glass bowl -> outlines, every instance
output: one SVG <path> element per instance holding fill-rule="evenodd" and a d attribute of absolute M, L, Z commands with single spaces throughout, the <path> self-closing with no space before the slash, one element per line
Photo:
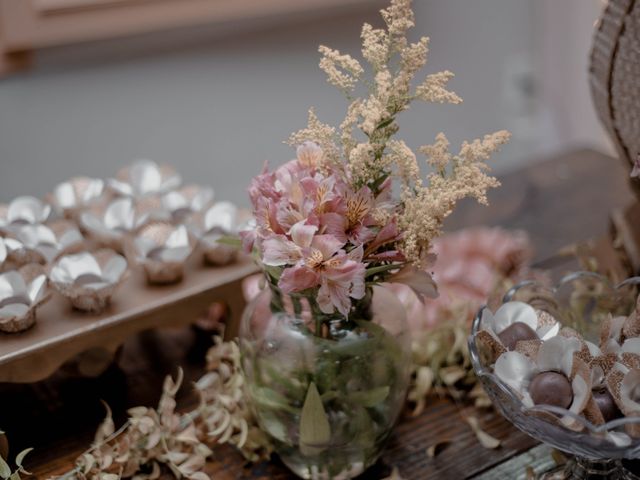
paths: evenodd
<path fill-rule="evenodd" d="M 573 457 L 560 474 L 560 478 L 638 478 L 623 468 L 622 459 L 640 459 L 640 438 L 634 438 L 625 433 L 625 424 L 640 424 L 640 417 L 626 417 L 615 419 L 601 425 L 595 425 L 582 416 L 565 409 L 549 405 L 537 405 L 527 407 L 513 389 L 495 375 L 482 350 L 483 345 L 475 339 L 480 329 L 485 306 L 478 313 L 472 324 L 471 334 L 468 340 L 471 359 L 474 370 L 498 411 L 516 427 L 535 439 L 563 452 Z M 576 272 L 566 276 L 553 288 L 534 281 L 527 281 L 517 285 L 507 292 L 501 302 L 521 301 L 550 314 L 563 326 L 571 327 L 582 335 L 588 341 L 599 344 L 600 323 L 609 315 L 629 315 L 635 307 L 640 277 L 632 277 L 614 286 L 606 277 L 590 272 Z M 552 420 L 566 416 L 576 419 L 582 427 L 579 432 L 571 430 Z"/>

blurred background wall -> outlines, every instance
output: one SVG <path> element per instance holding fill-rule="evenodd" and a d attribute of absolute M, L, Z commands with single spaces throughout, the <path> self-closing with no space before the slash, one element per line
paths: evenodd
<path fill-rule="evenodd" d="M 305 125 L 307 107 L 314 105 L 321 119 L 336 124 L 342 119 L 346 102 L 325 80 L 318 66 L 317 44 L 322 43 L 357 54 L 361 22 L 380 23 L 377 11 L 382 3 L 373 1 L 363 6 L 193 28 L 38 51 L 32 69 L 0 79 L 0 202 L 21 194 L 43 195 L 56 184 L 73 175 L 108 176 L 135 158 L 147 158 L 176 165 L 187 181 L 214 185 L 219 197 L 247 205 L 245 186 L 266 160 L 274 165 L 292 158 L 292 150 L 281 143 L 291 132 Z M 587 146 L 606 151 L 610 148 L 596 119 L 589 96 L 587 70 L 592 28 L 602 6 L 599 0 L 415 0 L 417 27 L 413 34 L 431 36 L 431 51 L 427 72 L 449 69 L 458 74 L 450 86 L 466 100 L 462 106 L 416 105 L 401 118 L 401 135 L 413 148 L 430 141 L 442 129 L 454 144 L 505 127 L 515 135 L 494 165 L 498 174 L 569 148 Z"/>

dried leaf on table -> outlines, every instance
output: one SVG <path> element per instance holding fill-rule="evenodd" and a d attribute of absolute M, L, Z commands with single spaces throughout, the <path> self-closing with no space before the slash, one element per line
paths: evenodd
<path fill-rule="evenodd" d="M 436 443 L 427 448 L 426 453 L 429 458 L 433 458 L 441 451 L 450 443 L 452 443 L 448 440 L 444 440 Z"/>
<path fill-rule="evenodd" d="M 208 476 L 201 471 L 216 444 L 229 443 L 237 447 L 248 460 L 255 461 L 268 457 L 271 451 L 271 446 L 266 436 L 258 427 L 245 400 L 243 389 L 244 382 L 240 366 L 240 352 L 235 342 L 223 342 L 221 337 L 214 337 L 215 344 L 207 353 L 208 371 L 194 386 L 200 397 L 200 403 L 196 409 L 183 413 L 177 412 L 175 396 L 183 383 L 183 372 L 179 370 L 176 378 L 168 377 L 164 381 L 163 392 L 157 408 L 137 407 L 128 410 L 129 419 L 119 430 L 115 430 L 111 412 L 107 405 L 107 416 L 98 429 L 93 446 L 76 460 L 76 468 L 65 476 L 66 479 L 87 480 L 105 480 L 132 477 L 136 480 L 154 480 L 160 477 L 162 465 L 169 469 L 176 478 L 186 478 L 190 480 L 209 480 Z M 143 467 L 148 469 L 146 474 L 139 473 Z"/>
<path fill-rule="evenodd" d="M 400 476 L 399 470 L 397 467 L 393 467 L 393 469 L 391 475 L 383 479 L 384 480 L 404 480 L 404 478 Z"/>
<path fill-rule="evenodd" d="M 493 437 L 481 429 L 477 417 L 473 416 L 466 416 L 465 420 L 471 428 L 482 446 L 489 449 L 494 449 L 498 448 L 501 444 L 500 440 Z"/>

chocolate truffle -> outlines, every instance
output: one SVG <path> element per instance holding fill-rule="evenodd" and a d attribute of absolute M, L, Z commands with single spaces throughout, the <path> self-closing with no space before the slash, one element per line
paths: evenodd
<path fill-rule="evenodd" d="M 522 322 L 515 322 L 498 334 L 498 337 L 503 345 L 509 350 L 514 350 L 516 346 L 517 342 L 525 340 L 534 340 L 538 339 L 536 332 L 526 324 Z"/>
<path fill-rule="evenodd" d="M 74 281 L 75 285 L 82 286 L 93 283 L 100 283 L 105 281 L 100 276 L 92 273 L 86 273 L 78 276 Z"/>
<path fill-rule="evenodd" d="M 529 387 L 529 392 L 535 405 L 551 405 L 566 409 L 571 405 L 573 398 L 573 392 L 569 381 L 566 376 L 561 373 L 550 371 L 537 374 L 532 380 Z"/>
<path fill-rule="evenodd" d="M 618 408 L 612 396 L 609 391 L 605 388 L 601 389 L 595 390 L 593 392 L 593 397 L 605 421 L 608 422 L 614 419 L 622 417 L 622 414 Z"/>
<path fill-rule="evenodd" d="M 30 305 L 31 303 L 30 299 L 23 295 L 13 295 L 15 296 L 8 297 L 4 299 L 0 300 L 0 308 L 7 306 L 7 305 L 16 304 Z"/>

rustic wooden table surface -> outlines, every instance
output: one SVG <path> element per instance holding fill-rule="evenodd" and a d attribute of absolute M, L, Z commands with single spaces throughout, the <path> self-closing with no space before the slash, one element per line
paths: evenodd
<path fill-rule="evenodd" d="M 14 453 L 25 447 L 35 447 L 26 465 L 39 479 L 61 474 L 72 468 L 74 459 L 89 445 L 104 412 L 100 399 L 107 401 L 113 408 L 116 422 L 123 420 L 126 408 L 138 405 L 154 405 L 160 394 L 163 377 L 182 364 L 186 374 L 185 385 L 202 374 L 204 353 L 209 345 L 208 337 L 187 329 L 177 331 L 145 332 L 125 344 L 118 367 L 113 367 L 97 379 L 83 379 L 63 369 L 48 380 L 29 385 L 0 385 L 0 429 L 7 432 Z M 491 208 L 481 208 L 467 202 L 446 225 L 449 230 L 474 225 L 496 225 L 527 230 L 536 248 L 536 262 L 559 271 L 569 267 L 557 259 L 556 252 L 562 247 L 573 242 L 604 235 L 608 228 L 608 216 L 611 209 L 630 203 L 632 196 L 626 182 L 627 173 L 617 161 L 595 152 L 585 150 L 570 152 L 502 177 L 503 187 L 491 193 Z M 462 418 L 460 409 L 473 410 L 467 406 L 457 406 L 447 399 L 433 399 L 423 415 L 416 418 L 405 417 L 397 428 L 381 461 L 360 478 L 383 479 L 395 465 L 405 479 L 416 480 L 431 479 L 498 478 L 511 479 L 525 476 L 524 465 L 547 467 L 552 464 L 548 450 L 513 428 L 497 414 L 490 411 L 476 413 L 484 430 L 503 441 L 497 450 L 487 450 L 478 445 L 474 435 Z M 225 447 L 217 450 L 215 459 L 205 469 L 214 480 L 241 479 L 290 479 L 294 477 L 276 460 L 248 467 L 233 449 Z M 427 447 L 444 440 L 451 441 L 435 458 L 428 458 Z M 186 387 L 178 403 L 186 409 L 193 400 Z"/>

